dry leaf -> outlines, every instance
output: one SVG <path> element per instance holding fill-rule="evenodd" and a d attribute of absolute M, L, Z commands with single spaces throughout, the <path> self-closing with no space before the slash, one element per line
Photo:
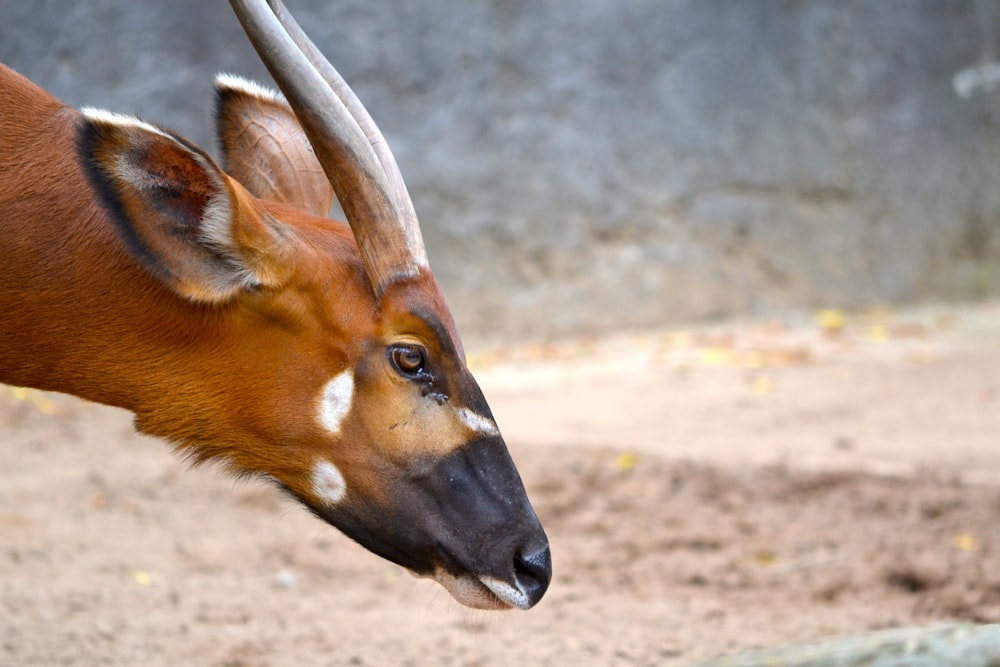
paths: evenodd
<path fill-rule="evenodd" d="M 615 458 L 614 463 L 615 467 L 620 471 L 626 471 L 630 470 L 636 466 L 638 458 L 636 454 L 632 452 L 626 452 L 620 454 Z"/>
<path fill-rule="evenodd" d="M 751 392 L 756 395 L 768 395 L 774 393 L 774 384 L 770 377 L 764 374 L 758 374 L 753 379 L 751 383 Z"/>
<path fill-rule="evenodd" d="M 968 534 L 963 533 L 955 536 L 954 541 L 955 546 L 961 551 L 970 552 L 976 549 L 976 541 L 974 537 Z"/>
<path fill-rule="evenodd" d="M 817 312 L 816 319 L 817 325 L 822 329 L 829 331 L 838 331 L 842 330 L 845 324 L 845 317 L 842 311 L 835 309 L 823 309 Z"/>
<path fill-rule="evenodd" d="M 889 339 L 889 328 L 883 324 L 874 324 L 869 327 L 867 333 L 868 339 L 877 342 L 883 342 Z"/>

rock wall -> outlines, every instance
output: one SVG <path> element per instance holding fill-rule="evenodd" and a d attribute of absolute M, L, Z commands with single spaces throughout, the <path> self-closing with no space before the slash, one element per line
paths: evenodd
<path fill-rule="evenodd" d="M 421 218 L 431 260 L 467 337 L 553 336 L 824 305 L 852 307 L 935 298 L 971 298 L 1000 294 L 1000 4 L 990 0 L 828 1 L 616 0 L 419 0 L 405 3 L 370 0 L 289 0 L 289 6 L 368 106 L 394 149 Z M 220 69 L 268 80 L 223 1 L 0 0 L 0 58 L 69 102 L 140 114 L 211 147 L 211 78 Z"/>

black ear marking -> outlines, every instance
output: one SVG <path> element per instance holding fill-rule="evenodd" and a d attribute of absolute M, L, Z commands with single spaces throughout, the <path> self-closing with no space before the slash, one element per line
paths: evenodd
<path fill-rule="evenodd" d="M 115 186 L 113 176 L 98 158 L 99 146 L 109 139 L 107 125 L 93 122 L 88 117 L 84 117 L 80 124 L 77 134 L 76 147 L 77 156 L 88 182 L 97 195 L 97 200 L 108 213 L 128 251 L 146 268 L 163 282 L 173 283 L 179 280 L 143 241 L 129 221 L 120 192 Z"/>

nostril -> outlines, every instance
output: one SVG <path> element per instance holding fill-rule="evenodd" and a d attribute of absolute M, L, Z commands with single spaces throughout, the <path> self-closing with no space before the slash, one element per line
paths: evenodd
<path fill-rule="evenodd" d="M 514 572 L 516 584 L 527 597 L 531 606 L 537 603 L 547 590 L 551 579 L 551 556 L 549 548 L 545 546 L 544 548 L 526 555 L 519 552 L 514 557 Z"/>

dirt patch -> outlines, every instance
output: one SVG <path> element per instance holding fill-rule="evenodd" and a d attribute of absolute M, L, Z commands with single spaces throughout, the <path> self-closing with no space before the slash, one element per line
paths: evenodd
<path fill-rule="evenodd" d="M 988 444 L 1000 445 L 991 388 L 1000 382 L 994 339 L 953 324 L 897 345 L 833 347 L 820 333 L 797 341 L 807 351 L 795 364 L 716 364 L 756 334 L 745 326 L 725 345 L 703 346 L 651 363 L 644 352 L 630 361 L 602 366 L 603 386 L 581 364 L 579 350 L 535 363 L 483 360 L 483 380 L 531 496 L 552 540 L 556 576 L 547 598 L 531 612 L 497 614 L 460 609 L 438 586 L 418 580 L 367 553 L 263 485 L 231 482 L 211 469 L 188 469 L 161 443 L 133 434 L 128 414 L 62 397 L 0 388 L 0 431 L 5 459 L 0 474 L 0 665 L 208 665 L 218 667 L 268 667 L 282 665 L 644 665 L 677 664 L 726 652 L 909 624 L 952 619 L 1000 622 L 1000 487 L 988 481 L 997 464 Z M 618 414 L 606 404 L 587 410 L 585 386 L 596 387 L 590 405 L 629 381 L 641 389 Z M 530 406 L 519 402 L 515 379 L 531 371 Z M 829 379 L 846 373 L 855 391 L 830 391 Z M 956 316 L 970 323 L 999 312 L 987 309 Z M 941 439 L 949 423 L 970 438 Z M 671 377 L 667 397 L 654 389 Z M 933 357 L 908 355 L 915 345 Z M 932 466 L 935 446 L 945 464 Z"/>

